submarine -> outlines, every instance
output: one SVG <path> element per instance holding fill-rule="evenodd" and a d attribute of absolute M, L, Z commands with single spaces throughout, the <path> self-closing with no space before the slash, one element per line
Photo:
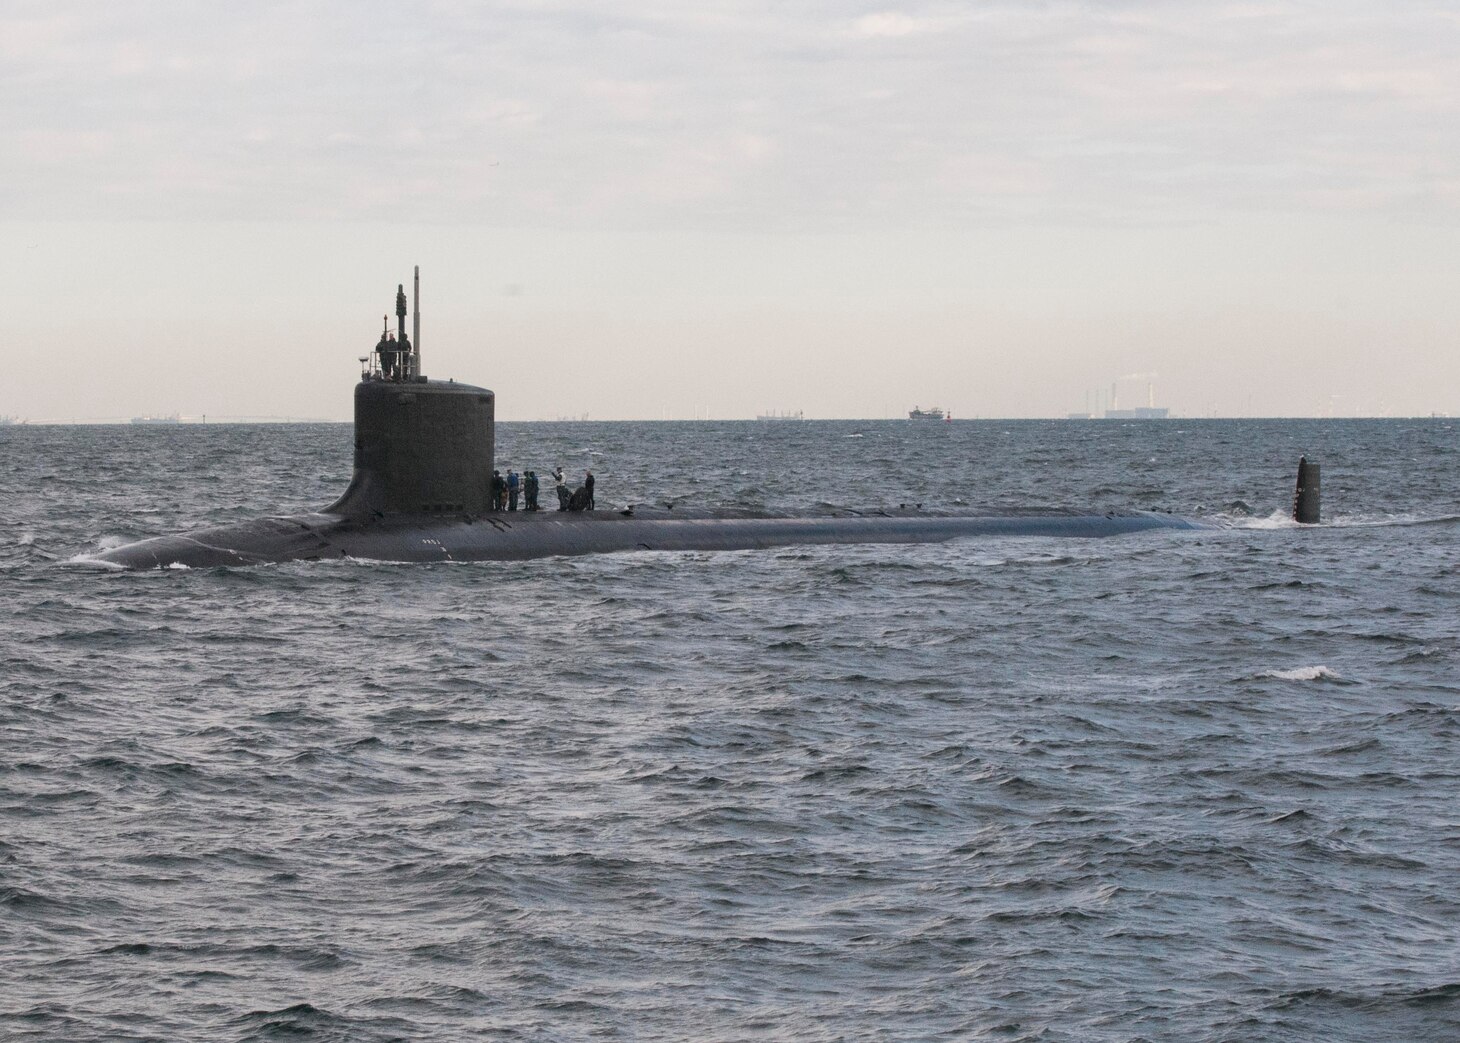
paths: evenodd
<path fill-rule="evenodd" d="M 420 346 L 420 271 L 415 267 L 409 337 L 404 283 L 396 294 L 397 332 L 390 333 L 388 315 L 379 341 L 361 361 L 361 377 L 354 390 L 354 455 L 352 479 L 336 502 L 313 512 L 261 518 L 146 539 L 99 552 L 81 560 L 122 569 L 239 567 L 301 560 L 362 559 L 396 562 L 488 561 L 632 551 L 720 551 L 816 544 L 931 543 L 976 536 L 1106 537 L 1148 530 L 1209 528 L 1199 520 L 1147 511 L 1091 512 L 1051 509 L 993 513 L 903 506 L 881 510 L 770 512 L 735 509 L 646 508 L 509 511 L 493 509 L 495 395 L 490 389 L 422 376 Z"/>

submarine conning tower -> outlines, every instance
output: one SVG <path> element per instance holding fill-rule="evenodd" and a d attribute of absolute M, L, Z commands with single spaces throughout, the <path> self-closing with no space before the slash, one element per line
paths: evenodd
<path fill-rule="evenodd" d="M 405 333 L 406 303 L 403 283 L 396 294 L 398 334 L 391 334 L 387 315 L 380 339 L 368 355 L 361 357 L 362 377 L 355 389 L 355 438 L 354 473 L 348 489 L 326 512 L 352 516 L 375 516 L 397 514 L 478 514 L 490 511 L 494 450 L 495 396 L 491 390 L 450 381 L 429 380 L 420 373 L 419 267 L 415 268 L 412 342 Z"/>

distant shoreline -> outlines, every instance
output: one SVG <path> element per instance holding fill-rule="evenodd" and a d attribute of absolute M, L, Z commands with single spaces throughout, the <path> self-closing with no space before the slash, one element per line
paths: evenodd
<path fill-rule="evenodd" d="M 1364 421 L 1449 421 L 1457 418 L 1448 414 L 1427 414 L 1411 416 L 1225 416 L 1146 418 L 1072 418 L 1061 416 L 1007 417 L 968 417 L 943 422 L 955 424 L 1000 423 L 1044 423 L 1114 425 L 1169 425 L 1173 423 L 1199 423 L 1245 421 L 1310 421 L 1333 422 Z M 206 419 L 183 419 L 173 423 L 135 424 L 127 418 L 95 418 L 31 419 L 4 425 L 0 430 L 17 430 L 30 427 L 111 426 L 146 429 L 215 426 L 255 426 L 353 424 L 352 418 L 211 418 Z M 546 418 L 526 419 L 498 419 L 503 424 L 715 424 L 740 423 L 765 427 L 765 422 L 752 417 L 690 419 L 638 418 L 563 420 Z M 909 425 L 910 420 L 896 417 L 805 417 L 805 423 L 855 423 Z M 936 425 L 920 425 L 919 430 L 935 429 Z"/>

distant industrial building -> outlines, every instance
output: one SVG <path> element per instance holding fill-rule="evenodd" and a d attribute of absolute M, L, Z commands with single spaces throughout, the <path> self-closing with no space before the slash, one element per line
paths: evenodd
<path fill-rule="evenodd" d="M 1169 415 L 1169 408 L 1148 406 L 1128 409 L 1109 409 L 1104 414 L 1104 419 L 1167 419 Z"/>
<path fill-rule="evenodd" d="M 1126 376 L 1111 383 L 1107 407 L 1102 410 L 1098 409 L 1102 396 L 1100 392 L 1087 392 L 1087 406 L 1093 394 L 1097 410 L 1067 413 L 1067 418 L 1073 420 L 1098 419 L 1129 420 L 1156 420 L 1169 418 L 1169 408 L 1154 406 L 1154 379 L 1155 374 Z M 1146 379 L 1147 405 L 1129 408 L 1119 408 L 1119 386 L 1122 381 Z"/>

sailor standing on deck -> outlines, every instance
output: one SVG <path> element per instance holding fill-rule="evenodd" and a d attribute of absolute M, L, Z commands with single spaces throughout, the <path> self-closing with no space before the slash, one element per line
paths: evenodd
<path fill-rule="evenodd" d="M 506 482 L 509 505 L 508 510 L 513 512 L 517 511 L 520 487 L 520 477 L 516 471 L 509 468 L 506 477 Z"/>
<path fill-rule="evenodd" d="M 560 511 L 567 511 L 571 495 L 567 487 L 561 466 L 559 464 L 552 473 L 555 483 L 555 490 L 558 498 Z"/>

